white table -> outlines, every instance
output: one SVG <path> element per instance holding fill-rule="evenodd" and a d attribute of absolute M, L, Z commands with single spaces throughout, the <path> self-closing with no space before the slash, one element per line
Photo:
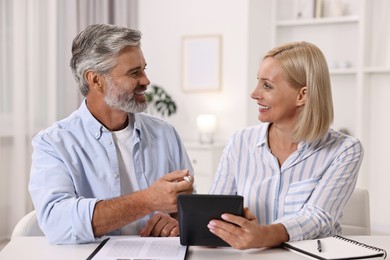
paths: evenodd
<path fill-rule="evenodd" d="M 94 250 L 97 246 L 97 243 L 78 245 L 52 245 L 48 243 L 45 237 L 16 237 L 9 242 L 0 253 L 0 260 L 26 259 L 31 260 L 47 260 L 45 259 L 67 260 L 86 259 Z M 187 253 L 186 260 L 211 259 L 235 260 L 244 259 L 246 260 L 257 259 L 267 260 L 265 259 L 291 260 L 308 259 L 300 255 L 294 253 L 282 248 L 274 248 L 247 250 L 242 251 L 231 248 L 208 248 L 204 247 L 190 246 Z M 378 247 L 385 249 L 390 255 L 390 236 L 350 236 L 349 238 Z"/>

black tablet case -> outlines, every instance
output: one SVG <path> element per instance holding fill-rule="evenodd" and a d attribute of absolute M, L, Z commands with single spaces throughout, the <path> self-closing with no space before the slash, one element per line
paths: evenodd
<path fill-rule="evenodd" d="M 221 215 L 224 213 L 228 213 L 241 216 L 243 215 L 243 197 L 238 195 L 219 195 L 197 194 L 180 194 L 178 197 L 178 210 L 180 234 L 180 241 L 181 245 L 217 246 L 229 246 L 226 242 L 221 239 L 210 232 L 207 226 L 211 219 L 221 219 Z"/>

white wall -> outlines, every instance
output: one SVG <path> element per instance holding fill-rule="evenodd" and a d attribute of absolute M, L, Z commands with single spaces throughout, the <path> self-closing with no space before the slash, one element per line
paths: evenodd
<path fill-rule="evenodd" d="M 218 118 L 217 138 L 225 142 L 235 130 L 257 123 L 257 105 L 248 97 L 256 82 L 256 75 L 259 59 L 272 45 L 272 1 L 264 0 L 140 0 L 139 4 L 139 28 L 143 33 L 143 50 L 148 63 L 147 71 L 152 83 L 164 86 L 178 103 L 178 113 L 168 120 L 174 124 L 184 140 L 197 140 L 196 115 L 203 113 L 215 113 Z M 365 160 L 369 171 L 361 186 L 369 189 L 370 195 L 372 228 L 375 234 L 390 234 L 390 224 L 389 191 L 390 175 L 386 162 L 390 143 L 389 136 L 390 126 L 387 106 L 387 99 L 390 93 L 388 86 L 390 79 L 389 74 L 372 76 L 367 85 L 375 90 L 367 99 L 367 110 L 369 114 L 368 131 Z M 222 90 L 215 93 L 184 93 L 181 88 L 181 38 L 186 35 L 203 35 L 205 34 L 221 34 L 223 39 Z M 27 185 L 19 176 L 29 174 L 3 163 L 12 160 L 14 154 L 21 154 L 16 150 L 11 153 L 7 150 L 0 150 L 0 164 L 4 172 L 13 173 L 8 175 L 1 175 L 1 183 L 9 183 L 11 179 L 19 188 Z M 79 101 L 75 95 L 75 86 L 73 81 L 64 81 L 56 86 L 62 85 L 66 90 L 59 90 L 57 95 L 70 97 L 63 102 L 76 109 Z M 21 209 L 25 208 L 24 198 L 15 204 L 15 196 L 11 197 L 7 189 L 2 189 L 0 207 L 4 199 L 8 204 L 0 212 L 1 220 L 9 220 L 3 214 L 16 205 Z M 17 219 L 12 219 L 0 225 L 0 234 L 10 233 L 11 229 L 7 223 L 16 223 Z M 72 26 L 71 24 L 58 24 L 59 28 L 64 28 L 58 33 L 62 34 Z M 60 104 L 56 108 L 58 115 L 65 116 L 69 109 L 62 110 Z M 8 147 L 13 143 L 6 139 L 0 139 L 0 146 Z M 70 71 L 65 64 L 62 69 L 69 75 Z M 18 14 L 23 13 L 23 8 L 15 8 Z M 24 213 L 19 210 L 15 214 L 20 216 Z M 35 133 L 36 127 L 29 126 Z M 50 110 L 49 114 L 53 114 L 56 110 Z M 16 41 L 20 44 L 27 41 Z M 18 167 L 24 167 L 20 162 Z M 21 123 L 27 121 L 22 118 Z M 18 137 L 19 141 L 25 140 Z M 38 12 L 32 12 L 33 16 Z"/>
<path fill-rule="evenodd" d="M 196 116 L 203 113 L 211 113 L 217 115 L 217 128 L 216 139 L 227 140 L 234 131 L 246 125 L 247 104 L 249 99 L 247 90 L 248 52 L 248 13 L 249 9 L 247 0 L 198 0 L 194 1 L 186 0 L 141 0 L 139 4 L 139 29 L 143 32 L 142 48 L 148 64 L 147 73 L 152 83 L 163 86 L 172 96 L 178 106 L 178 113 L 168 119 L 177 129 L 183 140 L 189 141 L 197 139 Z M 222 91 L 206 93 L 184 93 L 181 84 L 181 42 L 183 36 L 194 35 L 206 35 L 210 34 L 222 34 Z"/>
<path fill-rule="evenodd" d="M 272 21 L 272 1 L 264 0 L 165 0 L 141 0 L 139 4 L 139 28 L 143 33 L 143 50 L 148 63 L 147 71 L 152 83 L 161 85 L 169 91 L 178 104 L 178 114 L 167 119 L 173 123 L 184 140 L 193 140 L 197 139 L 196 120 L 196 115 L 203 113 L 213 113 L 218 116 L 219 126 L 216 135 L 218 139 L 226 141 L 235 130 L 250 125 L 257 124 L 257 105 L 248 97 L 256 83 L 256 76 L 259 60 L 267 50 L 273 46 Z M 380 83 L 375 81 L 379 76 L 366 83 L 378 89 L 368 100 L 370 119 L 368 130 L 369 140 L 365 146 L 366 150 L 364 164 L 368 165 L 368 173 L 360 173 L 364 176 L 357 185 L 369 189 L 370 195 L 372 234 L 390 234 L 390 226 L 389 191 L 390 176 L 386 161 L 388 153 L 387 148 L 390 144 L 388 136 L 389 123 L 386 106 L 386 99 L 389 95 L 388 80 L 388 73 Z M 184 93 L 181 88 L 181 38 L 185 35 L 203 35 L 206 34 L 221 34 L 223 38 L 223 68 L 222 91 L 215 93 L 202 93 L 194 94 Z"/>
<path fill-rule="evenodd" d="M 372 88 L 371 94 L 366 96 L 368 106 L 367 110 L 369 114 L 367 125 L 368 139 L 365 148 L 365 160 L 368 165 L 365 178 L 367 182 L 363 184 L 370 191 L 370 202 L 371 224 L 372 232 L 376 234 L 383 234 L 390 235 L 390 170 L 388 166 L 390 141 L 390 119 L 388 106 L 390 94 L 390 73 L 373 75 L 371 79 L 366 81 L 370 89 Z"/>
<path fill-rule="evenodd" d="M 257 74 L 259 65 L 262 58 L 265 54 L 273 45 L 274 40 L 272 36 L 273 34 L 273 12 L 271 11 L 273 6 L 272 1 L 262 0 L 249 0 L 249 25 L 248 60 L 249 63 L 247 76 L 248 78 L 248 97 L 257 84 Z M 253 100 L 248 98 L 247 107 L 247 125 L 253 125 L 258 124 L 258 104 Z"/>
<path fill-rule="evenodd" d="M 71 42 L 79 30 L 92 23 L 101 23 L 111 21 L 121 25 L 130 26 L 137 19 L 136 8 L 131 8 L 135 2 L 130 0 L 116 0 L 112 9 L 107 6 L 114 1 L 76 0 L 58 1 L 48 0 L 0 0 L 0 158 L 0 240 L 9 238 L 17 221 L 33 208 L 27 188 L 31 161 L 31 139 L 36 133 L 52 124 L 54 120 L 59 120 L 78 108 L 81 100 L 81 96 L 71 73 L 69 62 L 71 54 Z"/>

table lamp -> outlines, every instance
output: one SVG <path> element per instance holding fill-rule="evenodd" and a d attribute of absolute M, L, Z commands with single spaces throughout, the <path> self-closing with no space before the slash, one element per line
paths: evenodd
<path fill-rule="evenodd" d="M 197 126 L 199 134 L 199 142 L 203 144 L 212 144 L 214 140 L 214 135 L 213 137 L 216 127 L 216 116 L 211 114 L 203 114 L 197 116 Z"/>

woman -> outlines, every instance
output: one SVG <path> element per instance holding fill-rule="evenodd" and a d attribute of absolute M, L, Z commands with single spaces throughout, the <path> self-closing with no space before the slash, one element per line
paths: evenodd
<path fill-rule="evenodd" d="M 363 156 L 363 148 L 359 140 L 331 129 L 330 126 L 333 120 L 333 109 L 330 78 L 325 58 L 320 49 L 312 44 L 304 42 L 295 42 L 279 46 L 269 51 L 262 60 L 257 75 L 258 83 L 251 96 L 259 106 L 259 119 L 263 124 L 238 131 L 233 135 L 222 156 L 210 193 L 215 194 L 236 194 L 244 196 L 245 207 L 244 217 L 225 214 L 221 216 L 224 221 L 212 220 L 208 226 L 211 232 L 218 236 L 234 247 L 240 249 L 276 246 L 286 241 L 310 239 L 340 234 L 342 230 L 340 224 L 343 209 L 354 189 Z"/>

